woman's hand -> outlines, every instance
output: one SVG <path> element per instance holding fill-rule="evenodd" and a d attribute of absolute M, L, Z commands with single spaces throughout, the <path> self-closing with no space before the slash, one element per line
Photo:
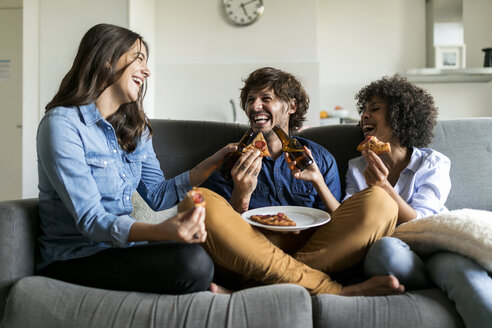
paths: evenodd
<path fill-rule="evenodd" d="M 376 186 L 383 187 L 387 187 L 389 183 L 387 179 L 389 174 L 389 170 L 383 162 L 381 158 L 372 151 L 368 150 L 369 151 L 362 151 L 362 155 L 366 161 L 368 165 L 366 169 L 364 170 L 363 174 L 365 178 L 366 182 L 369 187 Z"/>
<path fill-rule="evenodd" d="M 201 243 L 205 241 L 207 234 L 205 227 L 205 207 L 193 207 L 187 211 L 179 213 L 169 219 L 157 224 L 153 224 L 145 222 L 137 222 L 133 223 L 130 229 L 128 240 L 129 242 L 140 241 L 159 241 L 170 240 L 191 243 Z"/>
<path fill-rule="evenodd" d="M 302 172 L 296 165 L 296 161 L 291 160 L 287 153 L 284 154 L 286 161 L 293 176 L 298 179 L 311 182 L 329 213 L 333 212 L 341 205 L 338 201 L 333 195 L 326 184 L 325 180 L 318 167 L 310 150 L 304 145 L 304 149 L 309 156 L 313 159 L 313 163 L 306 168 Z"/>
<path fill-rule="evenodd" d="M 194 186 L 198 186 L 204 182 L 216 169 L 218 169 L 227 154 L 237 151 L 237 144 L 231 143 L 224 147 L 219 150 L 215 153 L 201 162 L 196 166 L 189 172 L 190 179 L 190 183 Z"/>
<path fill-rule="evenodd" d="M 262 158 L 258 150 L 248 151 L 241 156 L 231 170 L 231 175 L 234 182 L 234 189 L 233 189 L 230 202 L 235 210 L 241 213 L 245 211 L 249 208 L 249 202 L 252 194 L 256 188 L 258 180 L 258 175 L 261 169 L 262 163 Z"/>
<path fill-rule="evenodd" d="M 200 206 L 191 208 L 187 211 L 179 213 L 171 218 L 158 224 L 157 225 L 157 230 L 161 232 L 162 236 L 166 236 L 165 240 L 179 241 L 189 243 L 202 243 L 206 240 L 207 234 L 205 226 L 205 208 Z"/>
<path fill-rule="evenodd" d="M 310 165 L 302 171 L 296 166 L 296 161 L 291 159 L 287 153 L 283 153 L 288 166 L 291 171 L 292 175 L 297 179 L 312 182 L 313 184 L 317 183 L 318 184 L 322 182 L 324 183 L 323 177 L 315 161 Z M 309 156 L 313 158 L 311 151 L 304 145 L 304 149 Z"/>

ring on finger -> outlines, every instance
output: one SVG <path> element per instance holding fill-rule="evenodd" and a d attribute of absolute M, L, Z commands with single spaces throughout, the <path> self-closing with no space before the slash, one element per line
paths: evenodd
<path fill-rule="evenodd" d="M 196 233 L 193 235 L 193 239 L 199 239 L 199 237 L 198 233 Z"/>
<path fill-rule="evenodd" d="M 243 164 L 240 168 L 240 170 L 244 171 L 246 168 Z"/>

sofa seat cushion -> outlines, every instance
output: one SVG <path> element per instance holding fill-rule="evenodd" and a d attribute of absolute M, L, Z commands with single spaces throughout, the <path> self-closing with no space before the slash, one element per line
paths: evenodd
<path fill-rule="evenodd" d="M 444 328 L 463 327 L 461 319 L 445 296 L 437 289 L 428 289 L 405 293 L 401 295 L 370 297 L 346 297 L 335 295 L 320 295 L 313 297 L 313 315 L 314 327 L 341 327 L 345 328 L 376 327 L 406 328 L 410 327 L 429 328 Z"/>
<path fill-rule="evenodd" d="M 115 291 L 83 287 L 39 276 L 31 276 L 20 280 L 14 285 L 8 299 L 1 328 L 21 327 L 52 328 L 71 327 L 75 328 L 98 327 L 133 327 L 137 328 L 154 327 L 299 327 L 312 327 L 311 297 L 305 289 L 299 286 L 287 284 L 260 287 L 243 290 L 230 295 L 218 295 L 208 292 L 180 295 L 165 295 Z"/>

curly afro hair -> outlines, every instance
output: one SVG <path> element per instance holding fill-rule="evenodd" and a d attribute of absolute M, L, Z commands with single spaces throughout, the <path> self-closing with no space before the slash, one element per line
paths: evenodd
<path fill-rule="evenodd" d="M 407 79 L 396 73 L 393 77 L 385 77 L 362 88 L 355 96 L 358 111 L 361 115 L 365 109 L 366 103 L 370 101 L 373 97 L 378 96 L 387 102 L 387 120 L 391 127 L 393 135 L 398 137 L 401 145 L 409 148 L 414 147 L 427 147 L 433 139 L 433 129 L 437 123 L 438 110 L 434 103 L 433 97 L 426 91 L 407 81 Z"/>
<path fill-rule="evenodd" d="M 292 99 L 296 99 L 297 108 L 296 112 L 291 115 L 289 119 L 289 131 L 298 131 L 306 120 L 306 114 L 309 107 L 309 98 L 304 88 L 297 78 L 291 74 L 271 67 L 264 67 L 258 69 L 251 73 L 245 81 L 245 84 L 241 91 L 240 97 L 242 110 L 246 111 L 246 107 L 248 94 L 252 91 L 262 90 L 267 88 L 272 89 L 277 97 L 288 103 Z"/>

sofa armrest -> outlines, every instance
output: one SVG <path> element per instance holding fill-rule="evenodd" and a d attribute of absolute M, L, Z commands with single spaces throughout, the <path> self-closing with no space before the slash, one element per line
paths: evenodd
<path fill-rule="evenodd" d="M 0 318 L 2 317 L 6 301 L 10 288 L 14 282 L 23 277 L 33 275 L 35 270 L 36 244 L 39 226 L 38 199 L 23 199 L 25 200 L 4 201 L 0 202 Z"/>

